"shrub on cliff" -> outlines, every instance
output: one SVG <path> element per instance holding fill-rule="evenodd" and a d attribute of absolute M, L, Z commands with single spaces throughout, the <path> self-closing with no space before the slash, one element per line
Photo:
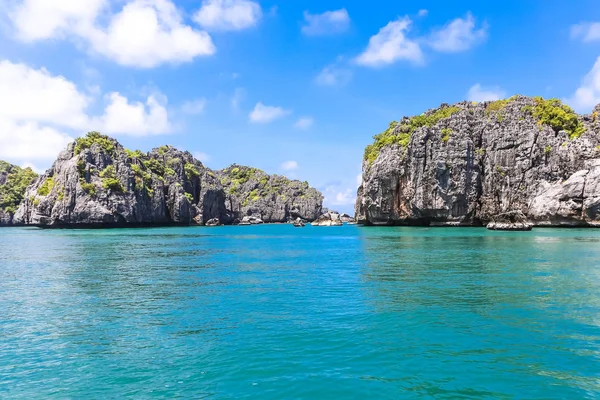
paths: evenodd
<path fill-rule="evenodd" d="M 18 206 L 23 199 L 27 187 L 39 176 L 30 168 L 21 168 L 2 161 L 0 161 L 0 173 L 7 173 L 5 185 L 0 185 L 0 209 L 10 214 L 14 214 Z"/>

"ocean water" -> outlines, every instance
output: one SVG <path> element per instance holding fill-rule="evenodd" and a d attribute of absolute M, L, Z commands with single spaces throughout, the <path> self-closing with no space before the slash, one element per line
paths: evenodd
<path fill-rule="evenodd" d="M 56 231 L 27 228 L 0 229 L 0 399 L 72 398 L 77 399 L 154 398 L 218 399 L 241 398 L 264 399 L 462 399 L 587 399 L 600 398 L 600 230 L 537 229 L 532 232 L 508 233 L 472 228 L 362 228 L 354 226 L 323 228 L 274 225 L 245 227 Z"/>

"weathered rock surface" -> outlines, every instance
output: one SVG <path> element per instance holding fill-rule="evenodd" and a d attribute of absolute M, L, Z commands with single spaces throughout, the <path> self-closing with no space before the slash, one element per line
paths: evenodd
<path fill-rule="evenodd" d="M 22 200 L 25 194 L 27 188 L 38 175 L 29 168 L 22 168 L 0 160 L 0 226 L 12 225 L 13 216 Z"/>
<path fill-rule="evenodd" d="M 227 172 L 210 170 L 188 152 L 183 152 L 169 146 L 160 147 L 147 154 L 138 151 L 132 152 L 124 148 L 114 139 L 95 133 L 71 143 L 59 156 L 51 168 L 29 187 L 14 217 L 14 224 L 35 225 L 53 227 L 82 227 L 167 225 L 216 224 L 230 224 L 247 216 L 256 214 L 265 222 L 275 222 L 292 218 L 295 208 L 320 210 L 323 198 L 319 192 L 297 181 L 290 181 L 282 177 L 276 180 L 281 183 L 277 191 L 269 193 L 269 201 L 254 201 L 254 194 L 247 207 L 240 206 L 240 199 L 246 199 L 253 190 L 260 190 L 260 182 L 246 182 L 236 187 L 236 192 L 232 194 L 230 185 L 222 181 Z M 311 202 L 301 197 L 306 191 L 314 195 Z M 260 178 L 269 181 L 274 178 L 260 171 Z M 301 186 L 303 190 L 289 189 Z"/>
<path fill-rule="evenodd" d="M 225 205 L 234 218 L 242 219 L 247 216 L 255 217 L 267 223 L 278 222 L 290 222 L 297 218 L 313 221 L 321 214 L 323 197 L 319 191 L 310 187 L 308 182 L 292 181 L 285 177 L 277 175 L 268 175 L 259 169 L 237 165 L 233 165 L 217 173 L 225 192 Z"/>
<path fill-rule="evenodd" d="M 314 221 L 313 221 L 311 225 L 314 226 L 342 226 L 343 224 L 342 220 L 340 218 L 340 214 L 331 212 L 329 212 L 322 215 Z"/>
<path fill-rule="evenodd" d="M 479 103 L 462 102 L 452 106 L 444 105 L 414 118 L 405 118 L 377 137 L 375 143 L 367 148 L 363 165 L 363 182 L 358 191 L 356 214 L 358 221 L 370 225 L 486 225 L 499 215 L 511 211 L 518 211 L 525 215 L 527 222 L 537 226 L 600 226 L 600 104 L 591 115 L 578 115 L 557 101 L 516 96 L 507 100 Z"/>

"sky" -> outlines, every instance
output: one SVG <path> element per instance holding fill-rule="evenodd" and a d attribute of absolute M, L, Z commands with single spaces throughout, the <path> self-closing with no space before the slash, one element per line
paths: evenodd
<path fill-rule="evenodd" d="M 600 10 L 596 0 L 562 1 L 396 1 L 320 0 L 0 0 L 0 159 L 43 172 L 70 140 L 94 130 L 116 137 L 125 147 L 147 151 L 166 143 L 194 154 L 210 168 L 220 169 L 236 162 L 308 182 L 325 194 L 325 206 L 351 214 L 360 179 L 363 148 L 393 120 L 420 113 L 448 102 L 493 100 L 517 94 L 561 98 L 579 112 L 588 113 L 600 100 Z"/>

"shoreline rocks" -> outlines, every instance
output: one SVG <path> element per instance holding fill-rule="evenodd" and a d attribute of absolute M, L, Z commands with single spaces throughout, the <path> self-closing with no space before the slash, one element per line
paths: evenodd
<path fill-rule="evenodd" d="M 336 213 L 329 212 L 322 215 L 314 221 L 313 221 L 311 225 L 314 226 L 324 227 L 327 226 L 342 226 L 343 224 L 342 220 L 340 218 L 340 214 Z"/>

